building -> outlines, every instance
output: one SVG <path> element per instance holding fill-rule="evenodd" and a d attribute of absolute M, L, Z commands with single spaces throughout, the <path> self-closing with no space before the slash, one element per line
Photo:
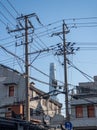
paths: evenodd
<path fill-rule="evenodd" d="M 56 67 L 54 63 L 50 63 L 50 68 L 49 81 L 49 92 L 50 92 L 57 89 L 57 85 L 56 74 Z M 55 100 L 58 100 L 57 97 L 58 96 L 52 95 L 51 98 Z"/>
<path fill-rule="evenodd" d="M 25 98 L 26 100 L 25 93 L 25 75 L 22 74 L 17 71 L 10 68 L 6 66 L 2 65 L 0 65 L 0 117 L 4 117 L 9 118 L 13 117 L 16 118 L 20 118 L 25 119 Z M 61 112 L 62 104 L 57 101 L 50 98 L 48 94 L 36 88 L 34 83 L 32 81 L 30 84 L 30 94 L 29 92 L 30 98 L 30 120 L 35 123 L 39 123 L 43 122 L 43 120 L 49 123 L 51 118 L 58 114 L 61 115 Z"/>
<path fill-rule="evenodd" d="M 72 95 L 71 104 L 71 117 L 70 121 L 72 122 L 73 128 L 75 130 L 97 130 L 97 76 L 94 76 L 94 81 L 92 82 L 87 82 L 79 83 L 79 86 L 76 86 L 76 94 L 74 94 Z"/>
<path fill-rule="evenodd" d="M 45 120 L 49 122 L 51 119 L 52 118 L 56 115 L 59 114 L 61 115 L 61 110 L 62 104 L 57 101 L 52 99 L 51 97 L 50 99 L 50 96 L 42 91 L 41 91 L 33 86 L 33 85 L 32 83 L 31 90 L 30 92 L 33 93 L 29 95 L 33 95 L 32 96 L 30 104 L 31 108 L 30 107 L 31 111 L 31 118 L 34 119 L 32 118 L 36 119 L 40 120 L 41 119 L 42 121 L 43 117 L 44 117 Z"/>
<path fill-rule="evenodd" d="M 31 121 L 30 123 L 28 122 L 23 120 L 13 119 L 9 119 L 0 117 L 0 130 L 47 130 L 47 128 L 46 128 L 42 125 L 33 124 Z"/>

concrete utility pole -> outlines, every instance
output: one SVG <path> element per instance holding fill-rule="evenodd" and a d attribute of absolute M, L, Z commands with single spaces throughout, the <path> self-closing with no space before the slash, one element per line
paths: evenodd
<path fill-rule="evenodd" d="M 10 30 L 9 33 L 19 31 L 25 31 L 25 36 L 24 34 L 25 38 L 25 44 L 24 42 L 25 48 L 25 83 L 26 87 L 25 85 L 26 89 L 25 99 L 26 98 L 25 104 L 25 108 L 26 112 L 25 113 L 27 122 L 28 121 L 30 121 L 30 106 L 29 108 L 30 104 L 29 106 L 30 102 L 29 92 L 30 88 L 29 90 L 30 86 L 29 81 L 29 59 L 28 55 L 29 51 L 28 46 L 29 43 L 28 38 L 28 34 L 29 36 L 28 31 L 29 29 L 33 29 L 33 26 L 29 20 L 30 17 L 36 16 L 35 13 L 33 13 L 31 14 L 22 16 L 17 18 L 18 22 L 19 20 L 20 28 L 18 24 L 18 26 L 19 27 L 14 30 Z M 20 20 L 24 20 L 25 21 L 25 25 L 23 26 L 20 22 Z"/>
<path fill-rule="evenodd" d="M 67 33 L 69 33 L 68 27 L 67 26 L 64 21 L 63 19 L 62 30 L 61 32 L 54 33 L 50 36 L 56 35 L 54 36 L 58 36 L 62 35 L 62 37 L 60 37 L 62 40 L 63 44 L 58 44 L 58 48 L 60 48 L 56 51 L 55 55 L 57 55 L 62 56 L 60 55 L 64 56 L 64 63 L 63 61 L 64 69 L 64 90 L 63 90 L 65 94 L 65 101 L 66 113 L 65 111 L 66 115 L 66 122 L 69 122 L 70 120 L 69 111 L 68 96 L 68 85 L 67 76 L 68 78 L 67 73 L 67 62 L 68 58 L 67 60 L 67 55 L 74 54 L 74 52 L 79 50 L 79 48 L 78 46 L 75 50 L 73 46 L 75 45 L 75 43 L 67 42 L 66 43 L 66 38 L 65 37 Z"/>
<path fill-rule="evenodd" d="M 29 121 L 30 121 L 30 110 L 29 105 L 30 101 L 29 92 L 30 88 L 29 81 L 29 76 L 28 78 L 29 74 L 29 65 L 28 52 L 29 52 L 28 49 L 28 18 L 29 17 L 25 16 L 25 71 L 26 77 L 25 77 L 26 91 L 26 120 Z"/>
<path fill-rule="evenodd" d="M 68 101 L 68 89 L 67 76 L 67 56 L 66 56 L 68 53 L 69 52 L 70 55 L 71 51 L 70 53 L 67 49 L 68 49 L 66 43 L 65 35 L 68 33 L 69 33 L 69 31 L 67 27 L 67 26 L 63 20 L 62 28 L 62 32 L 59 32 L 52 34 L 52 36 L 55 35 L 57 36 L 62 34 L 63 36 L 63 38 L 61 38 L 63 42 L 63 44 L 62 48 L 60 44 L 59 47 L 58 52 L 56 52 L 56 55 L 63 55 L 64 57 L 64 64 L 63 62 L 64 66 L 64 85 L 65 99 L 66 115 L 66 121 L 69 121 L 69 114 Z"/>
<path fill-rule="evenodd" d="M 66 25 L 64 21 L 63 22 L 63 48 L 64 62 L 64 86 L 65 96 L 65 100 L 66 114 L 66 121 L 69 121 L 69 114 L 68 101 L 68 89 L 67 76 L 67 60 L 66 53 L 67 55 L 66 44 L 65 36 L 66 32 Z"/>

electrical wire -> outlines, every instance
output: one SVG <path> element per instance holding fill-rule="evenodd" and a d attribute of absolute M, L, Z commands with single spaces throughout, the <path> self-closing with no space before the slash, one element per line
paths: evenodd
<path fill-rule="evenodd" d="M 91 19 L 89 18 L 80 18 L 83 19 Z M 93 19 L 94 19 L 94 17 L 90 18 Z M 50 24 L 49 24 L 50 26 L 52 25 Z M 74 18 L 73 20 L 75 20 Z M 78 19 L 79 21 L 79 18 Z M 81 23 L 80 22 L 80 24 L 81 24 Z M 83 24 L 84 24 L 84 23 L 83 22 Z M 85 22 L 85 24 L 86 24 L 86 23 Z"/>
<path fill-rule="evenodd" d="M 9 0 L 7 0 L 7 1 L 12 8 L 16 13 L 19 17 L 20 14 L 19 13 L 12 4 Z"/>
<path fill-rule="evenodd" d="M 88 76 L 90 78 L 91 78 L 91 77 L 83 72 L 73 65 L 71 66 L 79 71 L 87 78 L 86 76 Z M 36 68 L 32 66 L 34 69 L 45 75 L 49 77 L 49 76 L 41 71 L 40 71 Z M 69 62 L 70 62 L 70 61 L 69 60 Z M 93 78 L 92 77 L 92 79 L 93 79 Z M 89 79 L 89 80 L 90 80 L 91 79 Z"/>
<path fill-rule="evenodd" d="M 92 77 L 79 69 L 70 61 L 69 60 L 68 64 L 77 70 L 85 77 L 90 81 L 92 81 L 93 80 L 93 77 Z M 92 80 L 91 80 L 91 79 L 92 79 Z"/>
<path fill-rule="evenodd" d="M 4 21 L 0 19 L 0 22 L 4 24 L 3 25 L 7 26 L 7 25 Z"/>
<path fill-rule="evenodd" d="M 8 22 L 14 26 L 14 24 L 3 14 L 0 10 L 0 13 Z"/>
<path fill-rule="evenodd" d="M 0 47 L 8 53 L 10 54 L 24 63 L 26 62 L 21 58 L 9 51 L 4 47 L 0 45 Z M 35 67 L 31 65 L 30 64 L 31 67 L 35 69 L 35 70 L 48 77 L 50 76 L 48 75 Z M 51 85 L 50 84 L 43 81 L 41 81 L 33 77 L 29 77 L 32 79 L 37 81 L 41 83 L 43 83 L 47 85 Z M 59 79 L 58 81 L 60 82 Z M 56 85 L 56 87 L 57 87 L 57 86 Z"/>
<path fill-rule="evenodd" d="M 40 39 L 38 35 L 34 33 L 34 34 L 44 46 L 47 47 L 45 43 Z"/>
<path fill-rule="evenodd" d="M 2 6 L 7 12 L 8 13 L 9 13 L 11 17 L 15 20 L 17 20 L 15 18 L 6 7 L 0 0 L 0 3 Z"/>
<path fill-rule="evenodd" d="M 43 27 L 47 27 L 51 26 L 56 25 L 56 24 L 61 22 L 61 25 L 63 20 L 66 22 L 69 21 L 73 21 L 74 22 L 78 20 L 78 21 L 81 20 L 79 21 L 84 20 L 97 20 L 97 17 L 84 17 L 80 18 L 72 18 L 62 19 L 48 24 Z M 41 29 L 40 27 L 39 29 Z M 85 23 L 86 23 L 86 22 L 85 21 Z"/>

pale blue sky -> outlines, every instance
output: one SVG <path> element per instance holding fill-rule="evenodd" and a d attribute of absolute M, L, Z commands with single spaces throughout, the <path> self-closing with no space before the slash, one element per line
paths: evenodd
<path fill-rule="evenodd" d="M 16 54 L 16 55 L 20 55 L 24 54 L 24 51 L 20 51 L 25 47 L 21 46 L 15 47 L 15 43 L 16 41 L 20 44 L 20 40 L 14 40 L 16 39 L 12 36 L 16 35 L 13 32 L 10 36 L 7 32 L 6 28 L 7 26 L 11 29 L 15 29 L 15 27 L 16 23 L 15 18 L 19 17 L 18 12 L 21 16 L 21 14 L 25 15 L 27 14 L 36 13 L 42 23 L 45 27 L 44 27 L 40 25 L 39 24 L 35 18 L 31 19 L 32 23 L 34 23 L 36 31 L 37 37 L 38 35 L 41 40 L 41 42 L 36 36 L 36 39 L 30 45 L 32 49 L 31 51 L 33 52 L 35 48 L 36 45 L 41 48 L 39 44 L 44 48 L 58 43 L 62 43 L 62 40 L 58 37 L 54 36 L 56 37 L 51 38 L 50 36 L 54 31 L 57 32 L 54 28 L 59 26 L 60 27 L 58 31 L 63 31 L 62 30 L 62 20 L 64 19 L 68 19 L 70 20 L 65 20 L 65 23 L 70 27 L 71 23 L 75 23 L 76 24 L 71 24 L 77 26 L 77 28 L 68 28 L 70 29 L 70 33 L 66 35 L 66 41 L 72 42 L 76 43 L 78 47 L 81 46 L 81 42 L 84 48 L 84 44 L 88 43 L 89 48 L 89 42 L 91 46 L 95 44 L 95 49 L 97 45 L 97 1 L 97 0 L 9 0 L 0 0 L 0 42 L 1 40 L 0 45 L 4 46 L 9 50 Z M 83 52 L 80 48 L 79 52 L 78 50 L 75 55 L 69 56 L 69 60 L 71 60 L 76 67 L 77 67 L 84 72 L 91 76 L 97 75 L 97 48 L 96 50 L 92 49 L 84 50 Z M 45 73 L 49 75 L 49 64 L 53 61 L 56 65 L 57 74 L 56 75 L 57 79 L 63 82 L 64 82 L 64 75 L 62 66 L 59 63 L 57 58 L 51 53 L 48 53 L 40 58 L 41 56 L 31 65 L 33 65 Z M 23 72 L 22 68 L 24 68 L 24 66 L 21 67 L 21 62 L 18 62 L 18 65 L 16 59 L 11 57 L 1 49 L 0 50 L 0 63 L 3 64 L 7 65 L 19 71 Z M 74 85 L 78 85 L 79 82 L 83 82 L 88 81 L 82 74 L 71 67 L 69 65 L 68 72 L 68 81 L 69 83 Z M 31 72 L 31 76 L 46 82 L 48 83 L 49 81 L 48 77 L 47 77 L 32 69 Z M 48 91 L 48 86 L 43 84 L 38 84 L 40 83 L 36 82 L 36 86 L 40 89 L 44 91 Z M 48 29 L 52 29 L 52 30 L 49 35 L 48 35 L 41 36 L 40 34 L 45 31 L 48 34 Z M 87 26 L 89 22 L 93 23 L 90 25 L 95 25 L 95 27 L 78 27 L 79 26 Z M 64 103 L 64 96 L 60 96 L 60 102 L 62 99 Z M 15 11 L 10 5 L 11 4 L 12 4 L 15 9 Z M 80 23 L 82 24 L 77 25 L 76 23 Z M 46 25 L 51 24 L 51 27 Z M 16 9 L 18 13 L 15 12 Z M 33 58 L 30 60 L 33 60 L 35 56 Z M 8 1 L 11 3 L 9 4 Z M 95 19 L 92 18 L 96 17 Z M 24 42 L 24 39 L 20 39 L 23 40 Z M 39 28 L 41 29 L 36 29 Z M 35 34 L 34 37 L 35 39 Z M 62 57 L 61 60 L 62 62 Z"/>

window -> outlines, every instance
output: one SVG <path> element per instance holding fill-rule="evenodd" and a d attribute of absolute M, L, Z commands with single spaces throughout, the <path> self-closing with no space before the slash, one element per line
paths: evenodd
<path fill-rule="evenodd" d="M 14 86 L 9 86 L 9 97 L 15 96 L 14 95 Z"/>
<path fill-rule="evenodd" d="M 76 118 L 82 118 L 83 116 L 83 107 L 81 106 L 76 106 Z"/>
<path fill-rule="evenodd" d="M 11 107 L 8 107 L 8 111 L 11 111 Z"/>
<path fill-rule="evenodd" d="M 87 111 L 88 117 L 95 117 L 95 110 L 93 105 L 89 105 L 91 106 L 87 106 Z"/>
<path fill-rule="evenodd" d="M 30 108 L 30 116 L 33 116 L 33 110 L 34 109 Z"/>
<path fill-rule="evenodd" d="M 90 88 L 81 87 L 82 94 L 83 93 L 90 93 Z"/>
<path fill-rule="evenodd" d="M 42 101 L 44 106 L 47 106 L 47 104 L 46 100 L 43 99 Z"/>

